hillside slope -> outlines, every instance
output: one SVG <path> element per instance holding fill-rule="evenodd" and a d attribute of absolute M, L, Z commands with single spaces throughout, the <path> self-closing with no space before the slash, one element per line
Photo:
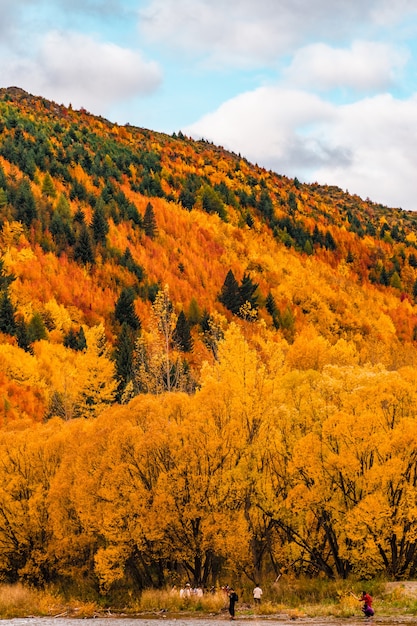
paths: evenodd
<path fill-rule="evenodd" d="M 232 319 L 239 323 L 252 340 L 264 333 L 283 348 L 289 368 L 319 369 L 328 362 L 378 364 L 395 369 L 416 363 L 417 309 L 417 215 L 373 204 L 334 187 L 306 185 L 250 164 L 243 158 L 211 144 L 118 124 L 12 89 L 0 89 L 0 211 L 1 221 L 0 392 L 4 399 L 4 420 L 97 414 L 107 404 L 126 400 L 143 391 L 193 390 L 198 386 L 202 362 L 215 359 L 217 342 Z M 101 394 L 91 372 L 101 372 Z M 248 300 L 250 308 L 239 308 Z"/>

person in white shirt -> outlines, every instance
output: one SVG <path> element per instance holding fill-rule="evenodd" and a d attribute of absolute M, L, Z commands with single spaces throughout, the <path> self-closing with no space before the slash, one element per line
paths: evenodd
<path fill-rule="evenodd" d="M 263 592 L 258 583 L 256 585 L 253 591 L 253 596 L 255 604 L 259 604 L 261 603 L 261 599 Z"/>

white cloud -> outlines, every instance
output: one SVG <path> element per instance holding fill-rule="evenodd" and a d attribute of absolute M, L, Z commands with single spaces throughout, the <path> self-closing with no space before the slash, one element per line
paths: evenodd
<path fill-rule="evenodd" d="M 159 86 L 161 79 L 161 72 L 156 62 L 147 62 L 137 53 L 110 43 L 101 43 L 86 35 L 53 31 L 45 36 L 34 58 L 12 58 L 0 68 L 0 83 L 7 85 L 18 85 L 31 92 L 64 103 L 71 103 L 78 108 L 83 106 L 93 112 L 102 113 L 113 103 L 137 95 L 144 95 L 152 92 Z"/>
<path fill-rule="evenodd" d="M 354 41 L 349 49 L 333 48 L 323 43 L 318 43 L 307 46 L 297 51 L 290 65 L 283 74 L 291 84 L 321 90 L 328 90 L 341 88 L 369 92 L 377 90 L 383 90 L 394 84 L 408 57 L 406 52 L 384 43 L 363 41 Z"/>
<path fill-rule="evenodd" d="M 313 94 L 292 90 L 287 90 L 276 87 L 262 87 L 253 91 L 244 93 L 222 104 L 216 111 L 205 116 L 199 121 L 184 130 L 195 137 L 204 137 L 260 163 L 274 162 L 288 165 L 291 161 L 298 162 L 302 152 L 303 161 L 309 162 L 309 148 L 302 149 L 303 140 L 295 132 L 297 128 L 306 128 L 331 118 L 334 114 L 334 107 Z M 281 166 L 280 173 L 287 173 Z"/>
<path fill-rule="evenodd" d="M 305 41 L 320 40 L 323 36 L 328 41 L 339 41 L 345 36 L 354 37 L 356 32 L 360 33 L 365 22 L 380 23 L 388 5 L 386 0 L 340 0 L 335 8 L 334 0 L 243 0 L 234 3 L 229 0 L 150 0 L 148 6 L 140 12 L 140 29 L 148 38 L 161 44 L 203 55 L 220 64 L 253 67 L 263 63 L 274 62 L 278 56 L 294 50 L 295 46 L 300 45 Z M 414 8 L 405 0 L 401 0 L 396 16 L 398 20 Z"/>
<path fill-rule="evenodd" d="M 2 43 L 12 41 L 15 36 L 17 36 L 20 21 L 19 10 L 25 10 L 24 6 L 30 0 L 15 0 L 13 3 L 8 0 L 0 0 L 0 13 L 1 17 L 0 22 L 0 35 Z"/>
<path fill-rule="evenodd" d="M 322 181 L 333 181 L 340 186 L 388 206 L 399 207 L 409 210 L 417 210 L 417 197 L 415 193 L 415 165 L 417 158 L 417 94 L 406 100 L 399 100 L 388 94 L 382 94 L 338 108 L 338 117 L 323 129 L 323 137 L 327 145 L 343 145 L 350 151 L 351 160 L 347 168 L 337 163 L 324 163 L 316 169 L 315 176 Z"/>
<path fill-rule="evenodd" d="M 390 206 L 400 206 L 405 209 L 416 210 L 414 165 L 417 160 L 417 95 L 403 102 L 388 95 L 380 95 L 361 100 L 353 104 L 337 106 L 309 93 L 274 87 L 265 87 L 241 95 L 225 103 L 217 110 L 189 127 L 186 132 L 197 138 L 202 137 L 220 144 L 282 174 L 297 176 L 300 180 L 337 185 L 352 192 Z"/>
<path fill-rule="evenodd" d="M 415 0 L 397 0 L 394 2 L 391 0 L 381 0 L 376 3 L 371 12 L 371 18 L 376 23 L 383 26 L 391 26 L 393 23 L 398 22 L 406 15 L 417 15 L 417 6 Z"/>

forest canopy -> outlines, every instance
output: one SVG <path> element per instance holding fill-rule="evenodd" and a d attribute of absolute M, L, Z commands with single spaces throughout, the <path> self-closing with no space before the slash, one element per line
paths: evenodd
<path fill-rule="evenodd" d="M 203 141 L 118 124 L 12 89 L 0 90 L 0 577 L 7 582 L 26 581 L 39 587 L 51 583 L 85 585 L 105 594 L 118 587 L 135 590 L 190 581 L 206 586 L 233 579 L 256 581 L 283 573 L 334 578 L 385 576 L 397 579 L 416 576 L 417 448 L 416 444 L 417 290 L 417 215 L 351 196 L 337 187 L 299 182 L 249 163 L 245 158 Z"/>

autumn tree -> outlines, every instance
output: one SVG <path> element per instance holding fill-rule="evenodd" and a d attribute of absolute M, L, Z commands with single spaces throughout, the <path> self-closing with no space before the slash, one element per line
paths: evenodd
<path fill-rule="evenodd" d="M 38 586 L 42 586 L 56 580 L 55 560 L 51 556 L 49 552 L 53 535 L 48 512 L 48 498 L 53 480 L 59 466 L 63 448 L 63 440 L 59 439 L 60 422 L 54 422 L 35 432 L 30 429 L 14 432 L 0 432 L 0 446 L 2 462 L 0 470 L 0 543 L 1 547 L 0 568 L 3 580 L 12 583 L 23 580 Z"/>

